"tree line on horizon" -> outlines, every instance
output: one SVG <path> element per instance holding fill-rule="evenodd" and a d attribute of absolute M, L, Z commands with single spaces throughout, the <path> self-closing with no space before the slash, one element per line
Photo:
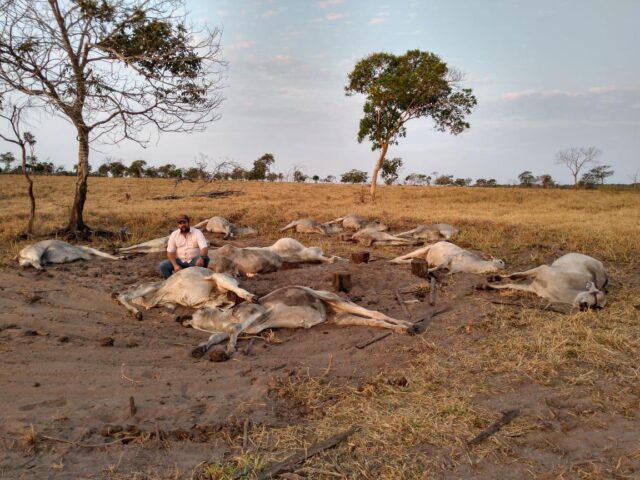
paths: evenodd
<path fill-rule="evenodd" d="M 329 175 L 325 177 L 305 174 L 298 164 L 286 173 L 271 171 L 276 159 L 272 153 L 266 153 L 254 161 L 251 168 L 246 168 L 237 162 L 227 161 L 212 163 L 202 153 L 196 161 L 194 166 L 181 168 L 172 163 L 156 166 L 150 165 L 146 160 L 138 159 L 126 165 L 123 160 L 107 157 L 95 171 L 89 165 L 89 175 L 99 177 L 159 178 L 195 181 L 199 180 L 218 181 L 228 180 L 245 181 L 337 183 L 366 184 L 370 181 L 368 172 L 356 169 L 352 169 L 337 176 Z M 495 178 L 482 178 L 456 177 L 450 174 L 434 172 L 430 174 L 414 173 L 401 177 L 400 172 L 403 166 L 403 160 L 398 157 L 390 159 L 384 158 L 381 167 L 381 177 L 385 185 L 389 185 L 483 187 L 511 186 L 552 188 L 561 186 L 548 174 L 534 175 L 529 169 L 517 175 L 518 183 L 499 184 Z M 75 167 L 71 172 L 49 161 L 42 161 L 33 153 L 26 156 L 28 172 L 34 175 L 57 175 L 70 176 L 76 174 Z M 597 185 L 604 185 L 607 178 L 613 175 L 614 171 L 610 165 L 596 165 L 581 176 L 576 185 L 583 188 L 592 188 Z M 0 153 L 0 173 L 11 174 L 18 174 L 22 171 L 20 165 L 11 167 L 17 160 L 12 152 Z M 557 163 L 562 156 L 559 151 Z"/>

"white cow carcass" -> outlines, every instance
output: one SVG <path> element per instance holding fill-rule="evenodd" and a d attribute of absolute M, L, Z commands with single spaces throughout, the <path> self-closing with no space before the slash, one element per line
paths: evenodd
<path fill-rule="evenodd" d="M 55 264 L 71 262 L 78 260 L 88 260 L 94 257 L 106 258 L 114 260 L 118 260 L 119 258 L 90 247 L 77 245 L 72 245 L 66 242 L 58 240 L 45 240 L 25 247 L 20 251 L 17 257 L 20 266 L 25 267 L 31 266 L 37 269 L 41 269 L 47 264 Z"/>
<path fill-rule="evenodd" d="M 461 272 L 481 274 L 482 273 L 492 273 L 505 268 L 504 261 L 488 256 L 484 257 L 476 253 L 464 249 L 452 243 L 444 241 L 425 246 L 410 253 L 396 258 L 390 261 L 393 263 L 410 263 L 413 258 L 421 258 L 425 260 L 430 268 L 429 271 L 446 270 L 450 273 L 456 273 Z"/>
<path fill-rule="evenodd" d="M 526 271 L 513 273 L 509 275 L 498 275 L 490 277 L 490 281 L 512 280 L 512 282 L 504 284 L 489 283 L 490 289 L 513 289 L 533 293 L 549 301 L 571 305 L 582 310 L 590 308 L 602 308 L 607 304 L 606 294 L 609 281 L 607 272 L 602 262 L 590 256 L 578 253 L 569 253 L 557 259 L 550 265 L 543 265 Z"/>

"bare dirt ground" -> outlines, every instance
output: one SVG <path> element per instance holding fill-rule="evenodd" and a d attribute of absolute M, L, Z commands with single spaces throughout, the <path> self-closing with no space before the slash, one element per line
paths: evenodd
<path fill-rule="evenodd" d="M 207 338 L 205 333 L 184 328 L 160 308 L 149 311 L 138 322 L 111 298 L 111 293 L 141 282 L 158 279 L 157 264 L 163 257 L 162 253 L 114 261 L 90 261 L 50 267 L 44 272 L 7 268 L 0 272 L 0 400 L 2 420 L 0 427 L 0 478 L 226 478 L 221 470 L 203 470 L 203 465 L 236 462 L 242 448 L 244 423 L 251 419 L 251 444 L 257 450 L 283 450 L 265 431 L 298 427 L 303 434 L 308 422 L 340 413 L 341 403 L 374 396 L 394 399 L 388 406 L 389 417 L 416 402 L 434 402 L 439 418 L 433 431 L 448 430 L 442 437 L 424 436 L 420 417 L 403 425 L 416 465 L 405 478 L 640 478 L 639 386 L 617 377 L 615 371 L 633 367 L 615 363 L 615 354 L 602 366 L 605 376 L 589 376 L 589 367 L 580 371 L 584 378 L 573 379 L 574 366 L 589 366 L 583 351 L 567 342 L 558 364 L 573 362 L 566 372 L 549 372 L 550 359 L 535 365 L 536 348 L 510 348 L 504 330 L 535 328 L 537 311 L 530 297 L 475 290 L 482 277 L 462 274 L 447 279 L 437 303 L 452 309 L 434 318 L 423 335 L 407 336 L 394 334 L 361 350 L 354 345 L 384 333 L 374 328 L 322 325 L 307 331 L 279 331 L 240 341 L 237 354 L 226 363 L 191 358 L 190 349 Z M 345 296 L 363 306 L 400 318 L 407 317 L 395 295 L 398 288 L 415 321 L 431 310 L 423 281 L 411 275 L 408 266 L 390 265 L 385 260 L 410 249 L 374 248 L 371 264 L 309 265 L 242 280 L 241 286 L 261 296 L 281 286 L 298 284 L 328 290 L 332 271 L 350 271 L 355 287 Z M 340 467 L 363 452 L 361 443 L 354 444 L 324 462 L 334 464 L 334 471 L 310 467 L 297 472 L 307 478 L 394 478 L 385 468 L 384 445 L 368 438 L 372 466 L 366 471 L 350 471 Z M 519 409 L 519 418 L 488 442 L 492 447 L 473 451 L 462 444 L 510 409 Z M 425 379 L 432 383 L 433 398 L 416 397 L 411 387 Z M 324 251 L 343 255 L 354 249 L 331 241 Z M 238 245 L 265 245 L 272 241 L 260 237 L 233 242 Z M 491 303 L 491 299 L 523 302 L 527 310 Z M 624 288 L 638 290 L 638 277 L 625 277 Z M 318 237 L 300 236 L 304 244 L 314 244 Z M 137 412 L 131 416 L 129 399 L 133 396 Z M 382 419 L 378 428 L 395 428 Z M 339 398 L 334 392 L 348 392 L 348 398 Z M 523 375 L 513 375 L 520 363 Z M 375 426 L 367 434 L 377 439 Z"/>

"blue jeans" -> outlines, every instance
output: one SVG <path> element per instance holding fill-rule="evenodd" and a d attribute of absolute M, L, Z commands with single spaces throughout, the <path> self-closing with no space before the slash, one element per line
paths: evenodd
<path fill-rule="evenodd" d="M 160 270 L 162 275 L 165 279 L 169 278 L 173 272 L 173 266 L 169 260 L 163 260 L 159 265 Z M 184 262 L 179 259 L 176 259 L 176 262 L 182 269 L 194 266 L 199 258 L 195 258 L 190 262 Z M 206 268 L 209 263 L 209 256 L 202 257 L 204 262 L 203 268 Z"/>

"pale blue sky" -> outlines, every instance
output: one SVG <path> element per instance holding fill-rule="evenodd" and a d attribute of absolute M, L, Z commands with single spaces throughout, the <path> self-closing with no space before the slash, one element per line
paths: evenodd
<path fill-rule="evenodd" d="M 434 131 L 428 120 L 410 122 L 407 138 L 389 150 L 388 157 L 402 157 L 406 165 L 401 174 L 440 172 L 465 177 L 493 177 L 502 182 L 513 181 L 525 168 L 537 174 L 550 173 L 561 182 L 570 182 L 569 172 L 554 164 L 555 153 L 565 147 L 595 145 L 604 151 L 600 162 L 613 165 L 617 173 L 610 181 L 626 182 L 640 166 L 640 40 L 637 23 L 640 18 L 640 2 L 635 0 L 474 1 L 253 0 L 186 0 L 193 21 L 223 26 L 222 47 L 228 66 L 221 119 L 210 125 L 206 132 L 193 135 L 167 134 L 145 151 L 131 142 L 115 146 L 97 146 L 90 160 L 96 168 L 107 154 L 129 161 L 140 157 L 155 165 L 170 163 L 189 167 L 198 153 L 205 153 L 213 159 L 227 158 L 247 165 L 267 151 L 276 155 L 275 171 L 286 171 L 300 163 L 307 174 L 337 175 L 354 167 L 370 171 L 376 156 L 367 143 L 357 144 L 356 136 L 364 98 L 344 96 L 345 78 L 357 60 L 375 51 L 401 53 L 414 48 L 431 51 L 466 74 L 466 84 L 474 90 L 479 106 L 469 118 L 471 129 L 457 137 Z M 48 121 L 46 132 L 35 126 L 40 156 L 70 166 L 75 154 L 74 137 L 66 125 Z"/>

